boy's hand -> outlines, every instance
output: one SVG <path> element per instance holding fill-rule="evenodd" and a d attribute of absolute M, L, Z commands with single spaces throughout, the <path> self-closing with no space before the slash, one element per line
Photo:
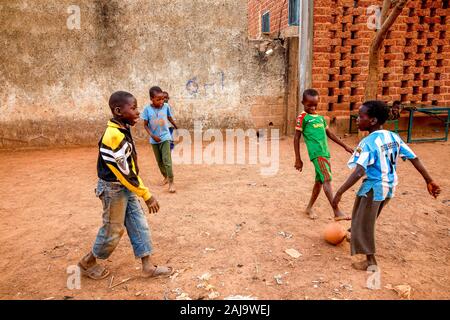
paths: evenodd
<path fill-rule="evenodd" d="M 161 142 L 161 139 L 157 136 L 153 135 L 152 137 L 154 141 L 159 142 L 157 143 Z"/>
<path fill-rule="evenodd" d="M 351 154 L 355 153 L 353 152 L 355 151 L 351 148 L 347 146 L 345 146 L 345 150 Z"/>
<path fill-rule="evenodd" d="M 296 170 L 300 171 L 301 172 L 302 172 L 303 164 L 302 160 L 298 160 L 300 159 L 296 160 L 295 166 Z"/>
<path fill-rule="evenodd" d="M 432 181 L 427 184 L 428 193 L 429 192 L 435 199 L 440 194 L 441 190 L 439 186 L 433 181 Z"/>
<path fill-rule="evenodd" d="M 157 213 L 159 211 L 160 207 L 158 202 L 153 195 L 148 201 L 147 199 L 146 204 L 150 213 Z"/>

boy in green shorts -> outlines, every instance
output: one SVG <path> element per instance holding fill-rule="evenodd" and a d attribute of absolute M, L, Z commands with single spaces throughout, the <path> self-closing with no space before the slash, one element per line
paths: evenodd
<path fill-rule="evenodd" d="M 301 172 L 303 168 L 303 164 L 300 153 L 300 138 L 303 133 L 309 156 L 314 165 L 316 175 L 315 182 L 312 193 L 306 212 L 311 219 L 316 219 L 317 215 L 312 211 L 312 207 L 317 199 L 322 187 L 331 205 L 332 204 L 333 196 L 331 185 L 332 175 L 331 177 L 330 154 L 327 141 L 327 137 L 344 148 L 348 153 L 353 154 L 353 150 L 339 139 L 336 135 L 329 130 L 324 117 L 316 113 L 319 98 L 317 90 L 311 89 L 306 89 L 303 94 L 302 104 L 304 105 L 304 111 L 297 117 L 296 130 L 294 141 L 294 148 L 296 159 L 295 168 Z M 336 221 L 345 220 L 351 220 L 351 218 L 342 213 L 337 206 L 332 206 L 334 213 L 334 218 Z"/>

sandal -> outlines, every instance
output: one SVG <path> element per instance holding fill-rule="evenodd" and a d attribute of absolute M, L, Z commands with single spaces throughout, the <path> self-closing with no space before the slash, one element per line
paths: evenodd
<path fill-rule="evenodd" d="M 154 265 L 155 269 L 153 270 L 152 274 L 149 275 L 143 274 L 144 279 L 145 278 L 154 278 L 164 276 L 170 276 L 173 272 L 174 271 L 172 267 L 160 266 L 158 266 Z"/>
<path fill-rule="evenodd" d="M 96 264 L 88 268 L 86 268 L 80 263 L 78 263 L 78 267 L 80 268 L 82 274 L 94 280 L 100 280 L 105 278 L 111 273 L 106 268 L 98 264 Z"/>

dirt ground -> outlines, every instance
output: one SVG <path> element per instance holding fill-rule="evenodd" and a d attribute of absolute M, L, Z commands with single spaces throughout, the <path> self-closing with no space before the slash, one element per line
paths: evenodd
<path fill-rule="evenodd" d="M 178 272 L 175 278 L 150 280 L 135 278 L 113 288 L 108 287 L 139 274 L 140 261 L 134 258 L 129 240 L 125 234 L 113 255 L 105 262 L 113 276 L 99 281 L 82 278 L 81 289 L 67 289 L 68 267 L 75 264 L 91 247 L 101 222 L 101 202 L 95 197 L 97 148 L 87 148 L 0 152 L 1 173 L 0 228 L 0 299 L 174 299 L 183 292 L 193 299 L 209 299 L 215 295 L 220 299 L 233 295 L 251 296 L 261 299 L 401 299 L 389 286 L 405 284 L 412 286 L 412 299 L 450 299 L 450 182 L 449 167 L 450 143 L 415 144 L 411 145 L 444 191 L 436 201 L 428 195 L 423 180 L 410 163 L 401 163 L 398 168 L 399 184 L 396 196 L 381 215 L 377 227 L 378 260 L 381 268 L 381 290 L 366 289 L 367 273 L 353 270 L 347 241 L 336 247 L 323 242 L 322 231 L 331 220 L 332 213 L 323 192 L 315 208 L 321 219 L 310 221 L 303 212 L 309 198 L 314 176 L 312 164 L 306 160 L 303 174 L 295 171 L 291 137 L 280 140 L 280 170 L 275 177 L 260 176 L 259 165 L 175 165 L 177 193 L 173 195 L 157 185 L 160 179 L 153 155 L 148 145 L 138 145 L 142 178 L 159 199 L 162 209 L 158 214 L 148 216 L 155 250 L 154 259 L 156 263 L 172 265 Z M 342 149 L 331 143 L 334 191 L 351 172 L 345 167 L 348 156 Z M 343 196 L 342 208 L 350 214 L 356 187 Z M 296 260 L 283 251 L 291 248 L 298 250 L 303 255 Z M 199 277 L 209 272 L 210 279 L 202 282 Z M 357 140 L 351 136 L 346 142 L 354 146 Z M 279 232 L 289 233 L 287 238 Z M 350 222 L 341 222 L 346 227 Z M 281 285 L 276 281 L 278 274 Z"/>

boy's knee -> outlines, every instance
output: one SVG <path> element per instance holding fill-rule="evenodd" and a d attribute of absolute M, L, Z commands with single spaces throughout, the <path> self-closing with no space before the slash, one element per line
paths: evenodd
<path fill-rule="evenodd" d="M 171 153 L 163 155 L 162 160 L 165 165 L 170 165 L 172 162 L 171 155 L 169 154 Z M 170 150 L 168 151 L 170 152 Z"/>
<path fill-rule="evenodd" d="M 92 252 L 96 258 L 101 259 L 107 259 L 112 253 L 117 246 L 119 242 L 125 231 L 125 226 L 120 224 L 114 223 L 105 224 L 97 237 L 94 247 Z"/>
<path fill-rule="evenodd" d="M 125 227 L 123 224 L 115 223 L 109 223 L 107 238 L 110 238 L 118 241 L 123 235 L 125 231 Z"/>

